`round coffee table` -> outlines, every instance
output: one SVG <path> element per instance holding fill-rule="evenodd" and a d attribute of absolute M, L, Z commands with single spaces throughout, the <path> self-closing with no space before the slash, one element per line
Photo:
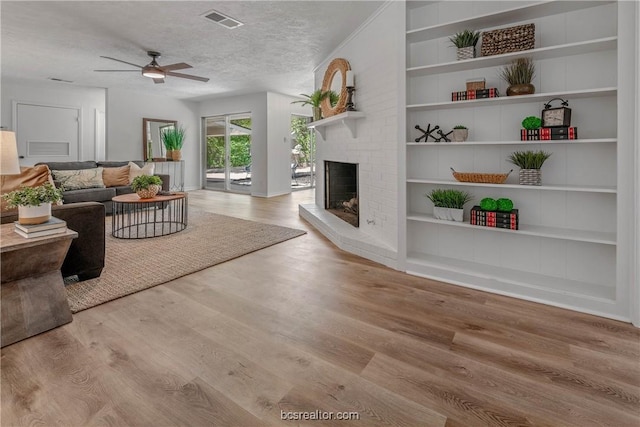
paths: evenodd
<path fill-rule="evenodd" d="M 184 230 L 187 226 L 187 193 L 178 192 L 165 196 L 159 195 L 149 199 L 140 199 L 136 193 L 117 196 L 112 198 L 113 205 L 112 222 L 112 237 L 124 239 L 136 239 L 149 238 L 169 235 Z"/>

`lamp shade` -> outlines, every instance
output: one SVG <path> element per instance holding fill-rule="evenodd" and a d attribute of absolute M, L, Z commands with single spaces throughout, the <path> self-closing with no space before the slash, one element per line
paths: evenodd
<path fill-rule="evenodd" d="M 20 167 L 18 157 L 16 138 L 15 137 L 15 132 L 2 130 L 0 133 L 0 175 L 13 175 L 20 174 Z"/>

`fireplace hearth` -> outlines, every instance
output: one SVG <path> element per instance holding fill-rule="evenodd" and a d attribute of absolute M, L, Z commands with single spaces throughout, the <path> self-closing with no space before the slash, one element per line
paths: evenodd
<path fill-rule="evenodd" d="M 351 163 L 325 161 L 325 209 L 351 225 L 355 227 L 359 227 L 359 208 L 358 185 L 358 165 Z"/>

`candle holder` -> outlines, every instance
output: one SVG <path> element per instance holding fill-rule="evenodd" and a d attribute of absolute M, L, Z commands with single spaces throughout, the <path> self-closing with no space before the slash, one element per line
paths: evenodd
<path fill-rule="evenodd" d="M 353 94 L 355 91 L 355 87 L 353 86 L 347 86 L 346 89 L 348 93 L 346 105 L 346 110 L 349 111 L 357 111 L 353 102 Z"/>

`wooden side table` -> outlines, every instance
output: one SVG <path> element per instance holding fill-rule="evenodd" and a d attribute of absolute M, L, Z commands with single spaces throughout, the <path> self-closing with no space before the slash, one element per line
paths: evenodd
<path fill-rule="evenodd" d="M 34 238 L 24 238 L 14 232 L 14 224 L 5 224 L 0 226 L 0 287 L 1 327 L 0 346 L 3 347 L 72 321 L 72 315 L 69 307 L 60 269 L 72 240 L 78 236 L 77 232 L 68 229 L 63 233 Z"/>

